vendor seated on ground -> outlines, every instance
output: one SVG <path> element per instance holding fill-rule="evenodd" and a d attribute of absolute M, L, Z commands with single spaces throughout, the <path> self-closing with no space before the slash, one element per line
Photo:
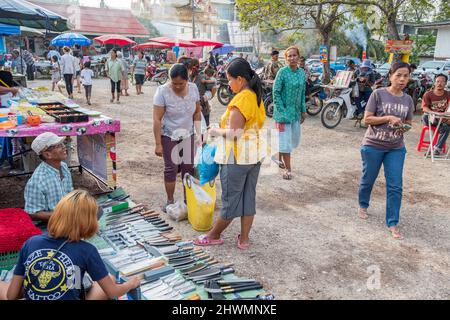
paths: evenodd
<path fill-rule="evenodd" d="M 42 162 L 36 169 L 25 187 L 25 211 L 30 214 L 33 220 L 44 221 L 48 221 L 51 215 L 53 210 L 61 199 L 67 194 L 73 190 L 72 180 L 70 171 L 67 165 L 64 161 L 67 156 L 67 151 L 63 142 L 65 138 L 50 132 L 45 132 L 36 137 L 31 146 L 32 150 L 39 156 Z"/>
<path fill-rule="evenodd" d="M 96 200 L 86 191 L 76 190 L 63 197 L 56 207 L 48 223 L 48 233 L 31 237 L 24 244 L 20 251 L 18 262 L 13 272 L 13 276 L 10 282 L 0 282 L 0 300 L 13 300 L 23 298 L 30 300 L 103 300 L 116 298 L 139 286 L 140 282 L 137 277 L 131 277 L 124 284 L 116 284 L 114 279 L 108 272 L 96 247 L 84 240 L 91 238 L 97 233 L 98 229 Z"/>

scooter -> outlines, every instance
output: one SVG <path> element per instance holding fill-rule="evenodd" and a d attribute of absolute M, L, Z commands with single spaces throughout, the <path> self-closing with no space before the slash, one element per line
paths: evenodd
<path fill-rule="evenodd" d="M 165 84 L 167 82 L 168 78 L 168 69 L 164 67 L 161 67 L 161 68 L 157 66 L 156 61 L 153 61 L 149 63 L 144 80 L 145 83 L 145 81 L 156 82 L 161 85 Z"/>
<path fill-rule="evenodd" d="M 323 101 L 327 96 L 322 87 L 319 78 L 320 74 L 311 74 L 306 83 L 306 111 L 309 115 L 314 116 L 318 114 L 322 111 L 323 105 Z"/>
<path fill-rule="evenodd" d="M 267 116 L 271 118 L 273 117 L 274 106 L 273 95 L 272 90 L 273 92 L 273 85 L 274 81 L 272 80 L 264 80 L 262 81 L 263 95 L 263 101 L 265 109 L 266 115 Z"/>
<path fill-rule="evenodd" d="M 231 89 L 228 83 L 228 80 L 225 73 L 225 68 L 221 68 L 223 69 L 218 70 L 217 77 L 218 75 L 218 82 L 219 86 L 217 92 L 217 96 L 218 100 L 222 105 L 227 106 L 231 101 L 231 100 L 234 96 L 234 94 Z"/>
<path fill-rule="evenodd" d="M 330 89 L 332 98 L 326 101 L 321 116 L 321 121 L 324 126 L 329 129 L 332 129 L 339 125 L 342 119 L 343 118 L 348 119 L 352 119 L 357 107 L 352 94 L 355 91 L 355 95 L 358 87 L 355 83 L 352 87 L 352 85 L 348 88 L 338 88 L 331 86 L 322 86 Z M 363 100 L 360 103 L 364 109 L 367 102 Z M 355 127 L 358 122 L 358 120 L 355 124 Z"/>

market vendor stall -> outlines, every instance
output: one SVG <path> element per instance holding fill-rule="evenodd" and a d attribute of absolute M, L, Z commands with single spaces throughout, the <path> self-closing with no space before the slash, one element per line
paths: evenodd
<path fill-rule="evenodd" d="M 115 142 L 115 133 L 120 131 L 120 121 L 104 116 L 99 112 L 87 109 L 81 108 L 71 100 L 65 98 L 62 94 L 54 92 L 26 89 L 21 93 L 21 97 L 14 97 L 8 102 L 9 108 L 0 108 L 0 138 L 26 138 L 30 140 L 44 132 L 52 132 L 60 136 L 77 137 L 77 151 L 80 170 L 85 169 L 110 188 L 116 188 L 116 165 Z"/>

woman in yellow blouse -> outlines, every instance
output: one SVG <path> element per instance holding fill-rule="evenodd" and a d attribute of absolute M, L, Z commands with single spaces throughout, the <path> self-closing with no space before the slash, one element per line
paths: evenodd
<path fill-rule="evenodd" d="M 220 128 L 211 128 L 208 132 L 211 137 L 223 137 L 218 140 L 215 162 L 220 164 L 220 176 L 222 188 L 222 208 L 220 216 L 212 230 L 194 240 L 194 244 L 204 246 L 222 244 L 221 234 L 235 218 L 240 217 L 241 221 L 241 233 L 236 236 L 237 246 L 241 249 L 249 249 L 249 234 L 256 211 L 255 205 L 256 187 L 262 160 L 266 155 L 266 145 L 261 136 L 261 130 L 265 121 L 265 111 L 262 99 L 262 92 L 261 81 L 245 59 L 237 58 L 230 63 L 227 69 L 227 77 L 232 91 L 236 94 L 221 119 Z"/>

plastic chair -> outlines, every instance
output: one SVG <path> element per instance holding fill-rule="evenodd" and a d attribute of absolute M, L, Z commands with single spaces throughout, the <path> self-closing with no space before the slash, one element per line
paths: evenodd
<path fill-rule="evenodd" d="M 420 152 L 423 148 L 428 148 L 430 143 L 430 141 L 425 141 L 424 139 L 429 129 L 429 126 L 427 125 L 423 125 L 422 129 L 417 148 L 418 149 L 416 150 Z M 436 145 L 438 140 L 439 134 L 436 134 L 433 140 L 433 146 L 435 146 Z M 446 150 L 446 143 L 444 143 L 442 150 L 445 154 Z M 436 128 L 435 126 L 431 126 L 431 129 L 434 135 Z"/>

